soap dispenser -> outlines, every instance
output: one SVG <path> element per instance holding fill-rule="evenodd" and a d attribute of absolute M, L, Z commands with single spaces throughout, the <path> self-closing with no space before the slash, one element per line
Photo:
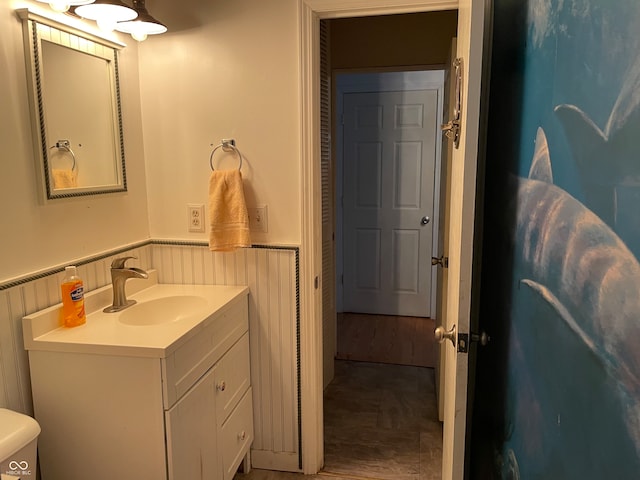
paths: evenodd
<path fill-rule="evenodd" d="M 67 266 L 65 269 L 65 276 L 62 281 L 61 287 L 62 303 L 62 309 L 63 325 L 66 327 L 74 327 L 86 323 L 86 318 L 84 302 L 84 289 L 82 280 L 77 275 L 77 270 L 75 266 Z"/>

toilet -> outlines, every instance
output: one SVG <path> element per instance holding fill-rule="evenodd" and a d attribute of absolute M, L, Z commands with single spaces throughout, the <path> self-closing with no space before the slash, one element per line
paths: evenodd
<path fill-rule="evenodd" d="M 35 480 L 37 467 L 37 439 L 41 430 L 39 425 L 32 417 L 6 409 L 0 408 L 0 480 Z"/>

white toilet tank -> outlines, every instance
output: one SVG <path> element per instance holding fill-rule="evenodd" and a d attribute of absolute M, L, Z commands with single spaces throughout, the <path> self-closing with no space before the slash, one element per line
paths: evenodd
<path fill-rule="evenodd" d="M 37 439 L 41 430 L 39 425 L 32 417 L 9 410 L 0 408 L 0 480 L 36 480 L 36 465 Z"/>

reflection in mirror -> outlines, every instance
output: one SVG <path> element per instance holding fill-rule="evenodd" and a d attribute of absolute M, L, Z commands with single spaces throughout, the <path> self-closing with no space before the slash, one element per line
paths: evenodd
<path fill-rule="evenodd" d="M 40 164 L 38 169 L 47 199 L 114 192 L 126 190 L 126 181 L 118 80 L 117 50 L 122 45 L 94 36 L 21 9 L 19 13 L 23 20 L 28 63 L 31 67 L 32 105 L 34 144 Z"/>

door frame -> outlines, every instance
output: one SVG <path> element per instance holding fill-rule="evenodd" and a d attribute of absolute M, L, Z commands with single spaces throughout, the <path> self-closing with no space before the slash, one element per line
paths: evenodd
<path fill-rule="evenodd" d="M 444 79 L 444 69 L 428 69 L 418 70 L 363 72 L 352 71 L 344 72 L 339 72 L 334 76 L 336 97 L 336 114 L 331 121 L 335 121 L 344 111 L 344 95 L 350 93 L 381 92 L 419 90 L 436 90 L 438 95 L 436 112 L 438 126 L 443 117 Z M 336 129 L 335 173 L 336 179 L 334 197 L 336 204 L 335 220 L 336 224 L 335 236 L 336 252 L 336 311 L 342 311 L 343 301 L 343 286 L 340 281 L 340 276 L 343 272 L 343 207 L 338 200 L 344 191 L 343 178 L 343 148 L 344 134 L 342 128 Z M 429 256 L 437 256 L 437 248 L 439 224 L 440 175 L 442 142 L 437 139 L 435 143 L 435 150 L 432 223 L 432 248 Z M 436 299 L 437 269 L 431 269 L 430 308 L 425 314 L 430 317 L 434 311 Z M 425 263 L 431 259 L 424 258 Z"/>
<path fill-rule="evenodd" d="M 322 270 L 320 143 L 320 69 L 319 31 L 321 19 L 448 10 L 456 10 L 467 18 L 483 15 L 485 0 L 298 0 L 299 11 L 300 123 L 300 150 L 302 237 L 300 257 L 300 366 L 301 407 L 302 411 L 301 428 L 302 432 L 300 468 L 306 474 L 316 474 L 323 465 L 324 458 L 323 437 L 323 402 L 322 293 L 320 287 L 320 277 Z M 478 137 L 478 121 L 481 113 L 474 107 L 472 112 L 464 112 L 466 120 L 472 119 L 466 127 L 470 133 L 461 140 L 471 142 Z M 464 264 L 464 282 L 471 276 L 472 245 L 465 236 L 460 263 Z M 470 58 L 468 68 L 476 75 L 482 64 L 482 41 L 479 42 L 477 55 Z M 483 25 L 478 25 L 478 31 L 464 33 L 477 39 L 482 36 Z M 462 183 L 456 186 L 457 193 L 462 195 L 468 186 L 462 178 Z M 465 302 L 460 311 L 456 310 L 461 316 L 469 313 L 469 305 Z M 472 86 L 479 98 L 480 82 L 478 78 Z M 465 196 L 465 205 L 470 200 Z"/>

